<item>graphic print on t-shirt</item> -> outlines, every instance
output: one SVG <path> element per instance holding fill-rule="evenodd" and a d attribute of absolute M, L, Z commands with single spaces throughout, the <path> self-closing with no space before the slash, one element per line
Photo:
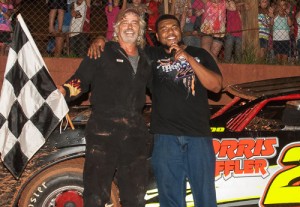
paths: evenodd
<path fill-rule="evenodd" d="M 158 60 L 158 63 L 157 70 L 160 70 L 160 75 L 161 73 L 162 78 L 170 79 L 170 78 L 175 82 L 180 82 L 182 79 L 182 82 L 187 89 L 187 93 L 192 93 L 193 97 L 195 94 L 194 88 L 195 80 L 195 75 L 193 70 L 190 64 L 186 60 L 186 59 L 182 57 L 177 60 L 173 61 L 172 58 L 167 58 Z M 194 57 L 197 62 L 200 62 L 200 59 L 198 57 Z"/>

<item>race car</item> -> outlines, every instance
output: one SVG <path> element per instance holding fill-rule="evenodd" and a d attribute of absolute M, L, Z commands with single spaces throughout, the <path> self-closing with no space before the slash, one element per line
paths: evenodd
<path fill-rule="evenodd" d="M 232 101 L 224 106 L 211 106 L 211 128 L 216 158 L 215 180 L 218 206 L 243 206 L 247 207 L 288 206 L 300 206 L 300 80 L 300 76 L 295 77 L 281 78 L 231 85 L 225 88 L 225 92 L 232 96 Z M 35 154 L 18 180 L 13 177 L 3 164 L 0 165 L 0 206 L 7 207 L 13 206 L 26 207 L 79 207 L 83 206 L 82 194 L 83 190 L 82 175 L 84 159 L 85 145 L 84 129 L 90 114 L 90 106 L 78 106 L 71 108 L 70 116 L 75 129 L 73 129 L 64 120 L 51 135 L 44 146 Z M 153 175 L 149 172 L 151 177 L 145 198 L 147 207 L 159 206 L 156 185 Z M 121 207 L 118 195 L 117 179 L 112 182 L 111 201 L 106 206 Z M 186 199 L 188 207 L 194 206 L 191 190 L 187 183 L 187 195 Z M 149 123 L 151 112 L 151 105 L 145 105 L 145 121 Z"/>

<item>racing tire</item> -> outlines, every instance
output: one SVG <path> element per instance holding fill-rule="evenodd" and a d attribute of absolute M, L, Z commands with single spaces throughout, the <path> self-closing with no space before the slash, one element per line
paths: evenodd
<path fill-rule="evenodd" d="M 82 177 L 83 167 L 83 159 L 74 159 L 57 164 L 48 168 L 40 173 L 32 179 L 30 181 L 22 191 L 20 197 L 18 206 L 23 207 L 83 207 L 83 200 L 82 196 L 83 190 L 83 181 Z M 119 195 L 117 186 L 112 182 L 111 203 L 106 206 L 113 207 L 121 207 L 119 200 Z"/>

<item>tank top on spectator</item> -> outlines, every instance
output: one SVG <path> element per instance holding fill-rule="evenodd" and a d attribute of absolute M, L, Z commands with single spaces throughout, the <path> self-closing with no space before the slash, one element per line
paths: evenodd
<path fill-rule="evenodd" d="M 287 20 L 288 22 L 287 17 L 276 16 L 274 20 L 273 31 L 273 40 L 275 41 L 279 41 L 290 40 L 289 31 L 290 33 L 290 27 L 288 25 Z"/>
<path fill-rule="evenodd" d="M 83 31 L 83 26 L 86 16 L 87 6 L 85 1 L 84 1 L 79 5 L 77 5 L 76 1 L 74 4 L 74 10 L 80 12 L 81 16 L 82 17 L 78 18 L 73 17 L 71 22 L 70 29 L 70 37 L 77 35 L 81 32 Z"/>

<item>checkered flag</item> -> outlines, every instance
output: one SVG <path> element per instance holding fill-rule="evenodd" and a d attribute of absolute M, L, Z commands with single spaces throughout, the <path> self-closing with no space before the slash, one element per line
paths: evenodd
<path fill-rule="evenodd" d="M 18 179 L 26 166 L 30 158 L 36 153 L 68 111 L 67 105 L 63 96 L 56 87 L 48 72 L 45 64 L 21 15 L 17 16 L 18 21 L 15 27 L 12 45 L 9 51 L 4 77 L 0 100 L 0 148 L 1 158 L 3 162 L 12 174 Z"/>

